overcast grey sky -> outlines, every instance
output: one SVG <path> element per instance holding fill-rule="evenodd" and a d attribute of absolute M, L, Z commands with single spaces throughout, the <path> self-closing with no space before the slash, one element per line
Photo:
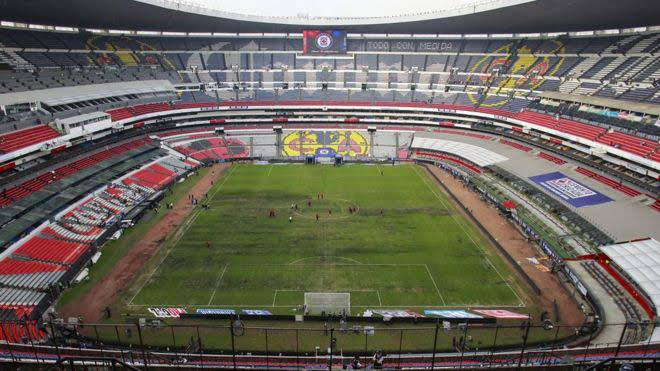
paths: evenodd
<path fill-rule="evenodd" d="M 480 0 L 343 0 L 191 0 L 197 3 L 215 9 L 244 14 L 271 16 L 295 16 L 302 13 L 312 16 L 330 16 L 362 17 L 396 15 L 438 10 L 445 8 L 455 8 L 462 5 L 475 3 Z"/>

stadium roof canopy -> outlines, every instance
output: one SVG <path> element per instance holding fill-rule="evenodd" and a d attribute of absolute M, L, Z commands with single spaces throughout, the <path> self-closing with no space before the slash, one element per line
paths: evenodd
<path fill-rule="evenodd" d="M 599 248 L 609 257 L 648 294 L 656 308 L 660 308 L 660 243 L 654 239 L 647 239 L 606 246 Z"/>
<path fill-rule="evenodd" d="M 660 1 L 636 0 L 473 0 L 472 5 L 424 12 L 414 9 L 409 14 L 397 16 L 331 17 L 280 16 L 276 17 L 237 14 L 164 0 L 123 0 L 101 1 L 79 0 L 0 0 L 0 20 L 24 23 L 97 29 L 185 32 L 252 33 L 297 33 L 304 29 L 325 28 L 338 28 L 353 33 L 425 34 L 478 34 L 562 32 L 615 29 L 655 26 L 660 18 Z M 327 6 L 332 6 L 333 2 L 327 2 Z"/>

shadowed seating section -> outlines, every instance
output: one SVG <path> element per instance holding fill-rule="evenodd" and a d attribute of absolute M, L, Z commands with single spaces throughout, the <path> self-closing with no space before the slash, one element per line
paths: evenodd
<path fill-rule="evenodd" d="M 249 157 L 249 148 L 242 142 L 238 139 L 234 138 L 208 138 L 178 146 L 174 149 L 198 161 L 209 160 L 227 160 L 231 158 L 244 158 Z M 187 139 L 193 139 L 198 136 L 207 137 L 209 134 L 201 134 L 187 137 Z"/>
<path fill-rule="evenodd" d="M 427 152 L 423 151 L 418 151 L 417 154 L 418 156 L 429 159 L 436 159 L 445 161 L 449 161 L 457 165 L 461 166 L 470 170 L 480 175 L 482 171 L 478 167 L 456 157 L 438 153 Z"/>
<path fill-rule="evenodd" d="M 27 196 L 43 188 L 51 183 L 62 179 L 79 171 L 90 167 L 100 162 L 108 159 L 132 149 L 148 144 L 151 142 L 148 138 L 136 140 L 108 149 L 78 160 L 36 177 L 18 185 L 5 190 L 0 195 L 0 207 L 6 206 Z"/>
<path fill-rule="evenodd" d="M 37 321 L 24 321 L 15 323 L 7 322 L 2 322 L 2 331 L 0 331 L 0 340 L 16 343 L 21 343 L 38 342 L 42 340 L 46 337 L 46 333 L 37 327 Z"/>

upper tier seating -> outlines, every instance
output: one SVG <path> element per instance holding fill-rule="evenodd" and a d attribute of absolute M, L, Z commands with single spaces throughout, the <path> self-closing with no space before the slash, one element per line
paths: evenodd
<path fill-rule="evenodd" d="M 50 140 L 59 136 L 60 134 L 55 130 L 46 125 L 39 125 L 0 136 L 0 153 L 6 153 L 11 152 L 31 145 Z"/>

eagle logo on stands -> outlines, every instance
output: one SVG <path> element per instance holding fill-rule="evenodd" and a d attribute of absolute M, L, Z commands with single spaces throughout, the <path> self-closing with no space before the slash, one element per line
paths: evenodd
<path fill-rule="evenodd" d="M 318 48 L 321 49 L 328 49 L 332 47 L 334 40 L 332 36 L 330 34 L 326 33 L 319 33 L 316 37 L 315 41 Z"/>
<path fill-rule="evenodd" d="M 527 92 L 515 92 L 510 95 L 511 89 L 534 90 L 541 86 L 545 81 L 544 76 L 553 76 L 564 62 L 563 56 L 552 64 L 548 56 L 542 56 L 538 57 L 531 54 L 542 55 L 564 53 L 564 46 L 562 42 L 556 40 L 545 41 L 534 50 L 524 44 L 518 48 L 516 58 L 484 56 L 477 61 L 468 71 L 479 75 L 470 75 L 468 81 L 473 85 L 477 83 L 485 88 L 490 86 L 487 98 L 481 103 L 481 107 L 496 107 L 505 105 L 517 95 Z M 503 54 L 509 54 L 514 47 L 514 43 L 509 43 L 495 50 L 494 53 Z M 468 99 L 475 104 L 479 102 L 481 96 L 474 90 L 467 93 Z M 496 76 L 493 72 L 498 69 L 506 72 L 507 75 L 517 75 L 509 78 Z"/>
<path fill-rule="evenodd" d="M 368 152 L 368 141 L 362 133 L 354 131 L 339 130 L 337 131 L 326 131 L 305 130 L 301 131 L 293 131 L 287 134 L 283 140 L 283 155 L 295 157 L 311 155 L 322 157 L 332 157 L 339 155 L 350 157 L 359 157 L 366 156 Z"/>
<path fill-rule="evenodd" d="M 101 66 L 108 65 L 112 65 L 113 63 L 112 58 L 105 54 L 100 54 L 102 55 L 98 55 L 96 59 L 97 64 Z"/>
<path fill-rule="evenodd" d="M 165 67 L 172 70 L 178 70 L 177 66 L 169 60 L 169 58 L 165 55 L 144 54 L 139 52 L 145 51 L 150 52 L 159 50 L 143 41 L 136 40 L 128 36 L 114 37 L 109 37 L 102 35 L 95 35 L 87 39 L 86 43 L 89 49 L 104 52 L 111 52 L 115 55 L 115 60 L 105 53 L 101 54 L 94 59 L 88 58 L 89 64 L 94 64 L 94 60 L 98 65 L 113 65 L 117 64 L 125 66 L 148 65 L 157 65 L 161 64 Z M 138 53 L 132 52 L 137 51 Z"/>
<path fill-rule="evenodd" d="M 179 149 L 191 157 L 197 160 L 218 159 L 227 160 L 231 158 L 244 158 L 250 156 L 250 148 L 241 140 L 237 138 L 227 138 L 225 142 L 219 138 L 210 138 L 208 139 L 202 139 L 186 144 Z"/>

